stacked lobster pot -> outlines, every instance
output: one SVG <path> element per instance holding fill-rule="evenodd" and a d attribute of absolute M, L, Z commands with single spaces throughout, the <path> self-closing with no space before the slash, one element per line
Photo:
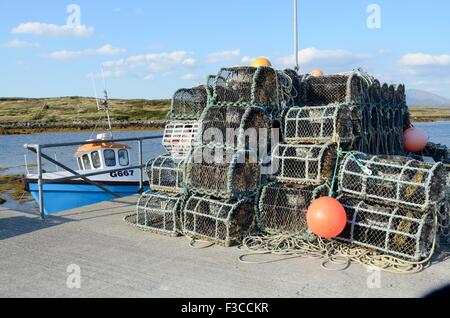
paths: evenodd
<path fill-rule="evenodd" d="M 163 234 L 175 236 L 182 231 L 181 212 L 185 197 L 184 185 L 185 179 L 185 163 L 191 151 L 196 146 L 199 130 L 198 120 L 202 112 L 207 107 L 208 89 L 205 85 L 188 89 L 180 89 L 174 95 L 171 106 L 171 110 L 168 116 L 169 121 L 166 125 L 162 144 L 168 153 L 150 160 L 146 165 L 145 171 L 148 177 L 150 190 L 142 194 L 138 202 L 135 215 L 131 215 L 127 221 L 141 228 Z"/>
<path fill-rule="evenodd" d="M 346 150 L 358 150 L 364 152 L 380 154 L 403 154 L 402 134 L 408 117 L 404 85 L 389 85 L 385 84 L 381 86 L 378 80 L 360 70 L 356 70 L 352 72 L 315 77 L 308 75 L 303 76 L 302 80 L 304 93 L 303 104 L 306 108 L 324 107 L 322 116 L 336 118 L 335 123 L 348 125 L 347 130 L 342 131 L 344 139 L 351 139 L 351 143 L 346 143 Z M 340 116 L 349 117 L 348 113 L 352 118 L 351 122 L 339 118 Z M 317 109 L 315 114 L 310 119 L 320 120 Z M 310 124 L 314 127 L 314 121 Z M 336 111 L 336 107 L 341 109 Z"/>
<path fill-rule="evenodd" d="M 239 243 L 254 226 L 255 216 L 255 195 L 259 190 L 262 180 L 263 166 L 270 158 L 270 149 L 272 142 L 271 131 L 274 118 L 282 112 L 283 108 L 289 106 L 287 102 L 280 102 L 280 95 L 284 92 L 277 84 L 282 76 L 290 95 L 291 86 L 289 78 L 268 67 L 235 67 L 220 70 L 217 76 L 209 78 L 209 83 L 213 88 L 213 94 L 208 107 L 202 114 L 199 123 L 201 141 L 199 146 L 194 148 L 186 163 L 186 184 L 189 194 L 183 212 L 183 232 L 195 238 L 205 239 L 221 245 L 228 246 Z"/>
<path fill-rule="evenodd" d="M 359 147 L 363 133 L 360 105 L 365 91 L 371 78 L 362 73 L 355 72 L 350 74 L 326 76 L 315 78 L 304 75 L 299 88 L 300 106 L 292 107 L 288 109 L 284 118 L 284 143 L 277 145 L 274 149 L 272 157 L 275 169 L 274 182 L 264 187 L 260 193 L 258 215 L 257 219 L 259 228 L 268 233 L 281 233 L 300 235 L 309 240 L 314 237 L 308 230 L 306 222 L 306 213 L 309 206 L 314 199 L 328 194 L 330 182 L 334 175 L 339 148 L 354 149 Z"/>
<path fill-rule="evenodd" d="M 339 236 L 338 240 L 365 247 L 382 253 L 392 255 L 410 261 L 420 261 L 430 256 L 433 251 L 438 234 L 448 231 L 448 204 L 446 196 L 447 171 L 442 163 L 429 164 L 406 157 L 394 156 L 367 155 L 362 153 L 349 153 L 344 158 L 340 168 L 338 186 L 339 200 L 344 206 L 347 212 L 348 224 L 343 233 Z"/>

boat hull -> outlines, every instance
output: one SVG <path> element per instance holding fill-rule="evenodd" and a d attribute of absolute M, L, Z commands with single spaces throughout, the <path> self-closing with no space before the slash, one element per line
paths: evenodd
<path fill-rule="evenodd" d="M 95 204 L 100 202 L 113 200 L 117 198 L 103 191 L 97 187 L 87 183 L 80 182 L 74 183 L 55 184 L 51 183 L 47 184 L 43 183 L 43 189 L 44 211 L 46 215 L 52 214 L 84 206 Z M 139 192 L 139 182 L 115 183 L 100 183 L 106 188 L 121 197 L 133 195 Z M 37 181 L 33 180 L 27 180 L 27 189 L 39 205 L 39 194 Z M 147 190 L 148 186 L 143 189 Z"/>

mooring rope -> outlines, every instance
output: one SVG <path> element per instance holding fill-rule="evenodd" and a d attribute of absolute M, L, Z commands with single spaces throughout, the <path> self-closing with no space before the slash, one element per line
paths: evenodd
<path fill-rule="evenodd" d="M 435 251 L 438 232 L 436 230 L 433 240 L 430 252 L 427 258 L 421 261 L 416 262 L 404 260 L 390 255 L 380 254 L 372 250 L 365 248 L 352 246 L 332 240 L 324 240 L 319 238 L 314 242 L 305 241 L 303 236 L 283 233 L 273 234 L 258 234 L 249 236 L 244 239 L 242 247 L 250 251 L 250 253 L 240 255 L 238 259 L 241 263 L 248 264 L 265 264 L 303 257 L 318 258 L 324 259 L 320 267 L 326 270 L 330 270 L 341 271 L 346 269 L 353 263 L 357 263 L 366 267 L 397 274 L 411 274 L 421 272 L 429 263 Z M 287 257 L 275 260 L 263 261 L 248 261 L 244 259 L 256 255 L 272 255 L 285 256 Z M 438 218 L 435 212 L 434 219 L 434 229 L 438 228 Z M 331 263 L 339 266 L 336 268 L 331 268 L 326 265 Z"/>

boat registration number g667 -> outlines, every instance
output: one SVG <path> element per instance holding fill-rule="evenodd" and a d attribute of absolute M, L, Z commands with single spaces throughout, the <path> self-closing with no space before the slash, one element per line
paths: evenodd
<path fill-rule="evenodd" d="M 111 172 L 110 175 L 113 178 L 124 177 L 133 176 L 134 174 L 134 170 L 127 170 L 123 171 Z"/>

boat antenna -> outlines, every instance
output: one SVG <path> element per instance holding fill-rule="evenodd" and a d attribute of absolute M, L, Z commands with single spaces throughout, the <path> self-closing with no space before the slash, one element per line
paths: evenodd
<path fill-rule="evenodd" d="M 295 64 L 295 70 L 298 74 L 299 70 L 299 58 L 298 53 L 299 53 L 298 34 L 298 21 L 297 0 L 294 0 L 294 44 Z"/>
<path fill-rule="evenodd" d="M 106 80 L 103 67 L 102 66 L 101 71 L 103 80 L 104 88 L 104 98 L 102 101 L 101 105 L 103 110 L 105 111 L 108 123 L 108 127 L 110 136 L 112 139 L 113 135 L 112 132 L 112 128 L 109 111 L 109 106 L 108 101 L 109 103 L 107 88 L 106 84 Z"/>
<path fill-rule="evenodd" d="M 106 82 L 103 70 L 102 68 L 102 75 L 104 86 L 104 99 L 99 99 L 97 94 L 97 90 L 95 80 L 95 75 L 91 73 L 91 77 L 96 103 L 98 112 L 99 111 L 104 111 L 106 115 L 108 124 L 108 129 L 109 137 L 113 137 L 112 131 L 112 127 L 109 113 L 108 96 L 107 90 L 106 87 Z"/>

